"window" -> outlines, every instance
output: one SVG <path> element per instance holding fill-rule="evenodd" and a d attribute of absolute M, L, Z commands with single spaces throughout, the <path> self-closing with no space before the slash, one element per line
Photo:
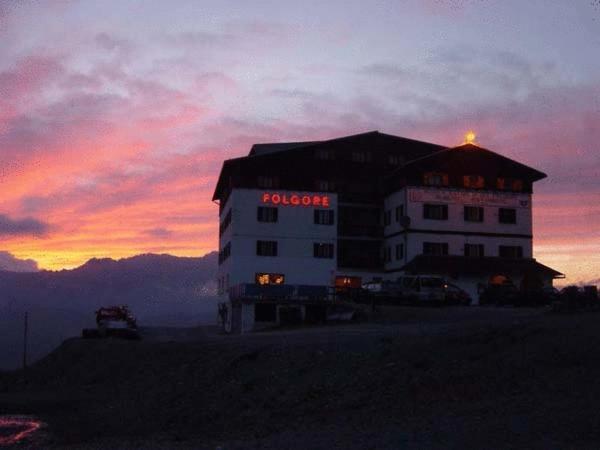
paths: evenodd
<path fill-rule="evenodd" d="M 351 157 L 352 161 L 364 163 L 365 162 L 371 162 L 372 158 L 372 156 L 370 152 L 353 151 Z"/>
<path fill-rule="evenodd" d="M 258 187 L 263 188 L 278 188 L 279 186 L 279 180 L 277 177 L 267 176 L 259 176 L 258 175 L 257 180 Z"/>
<path fill-rule="evenodd" d="M 425 219 L 440 220 L 448 220 L 448 205 L 427 204 L 423 204 L 423 216 Z"/>
<path fill-rule="evenodd" d="M 332 149 L 317 149 L 315 152 L 315 158 L 321 160 L 334 160 L 335 158 L 335 151 Z"/>
<path fill-rule="evenodd" d="M 278 252 L 278 245 L 277 241 L 265 241 L 257 240 L 256 253 L 259 256 L 277 256 Z"/>
<path fill-rule="evenodd" d="M 395 210 L 395 216 L 396 222 L 400 222 L 401 218 L 404 216 L 404 205 L 399 205 L 401 206 L 397 206 Z"/>
<path fill-rule="evenodd" d="M 423 254 L 428 255 L 440 256 L 444 255 L 448 255 L 448 243 L 439 243 L 423 242 Z"/>
<path fill-rule="evenodd" d="M 398 165 L 402 163 L 403 162 L 403 158 L 401 156 L 392 154 L 388 156 L 388 163 L 391 165 Z"/>
<path fill-rule="evenodd" d="M 388 226 L 391 225 L 391 210 L 386 210 L 384 213 L 384 226 Z"/>
<path fill-rule="evenodd" d="M 404 255 L 404 244 L 402 243 L 395 245 L 395 252 L 396 260 L 399 260 L 403 259 Z"/>
<path fill-rule="evenodd" d="M 219 257 L 218 258 L 219 264 L 223 263 L 226 259 L 228 259 L 231 253 L 231 244 L 232 243 L 228 242 L 219 253 Z"/>
<path fill-rule="evenodd" d="M 313 256 L 316 258 L 325 258 L 332 259 L 334 256 L 334 245 L 330 243 L 313 243 Z"/>
<path fill-rule="evenodd" d="M 430 186 L 448 186 L 448 175 L 444 173 L 432 172 L 428 172 L 424 174 L 424 184 Z"/>
<path fill-rule="evenodd" d="M 523 181 L 519 179 L 505 178 L 498 177 L 496 186 L 500 190 L 504 190 L 517 192 L 521 192 L 523 189 Z"/>
<path fill-rule="evenodd" d="M 278 207 L 261 207 L 260 205 L 257 209 L 257 220 L 260 222 L 267 222 L 274 223 L 278 221 Z"/>
<path fill-rule="evenodd" d="M 383 255 L 384 263 L 388 263 L 391 262 L 392 258 L 391 257 L 392 253 L 392 249 L 390 246 L 386 246 L 383 250 Z"/>
<path fill-rule="evenodd" d="M 510 224 L 516 224 L 516 209 L 510 208 L 499 208 L 499 223 Z"/>
<path fill-rule="evenodd" d="M 521 258 L 523 257 L 523 253 L 522 248 L 521 246 L 501 246 L 503 245 L 499 246 L 499 256 L 505 258 Z"/>
<path fill-rule="evenodd" d="M 315 183 L 315 187 L 317 191 L 321 191 L 326 192 L 335 191 L 335 184 L 333 181 L 329 180 L 316 180 Z"/>
<path fill-rule="evenodd" d="M 484 211 L 483 207 L 469 206 L 464 206 L 464 220 L 472 222 L 483 222 L 484 218 Z"/>
<path fill-rule="evenodd" d="M 314 223 L 321 225 L 334 225 L 334 211 L 332 210 L 314 209 Z"/>
<path fill-rule="evenodd" d="M 269 273 L 256 273 L 255 278 L 256 284 L 264 285 L 273 284 L 284 284 L 285 278 L 283 274 Z"/>
<path fill-rule="evenodd" d="M 223 220 L 220 224 L 219 229 L 219 235 L 223 234 L 230 224 L 232 219 L 232 212 L 230 208 Z"/>
<path fill-rule="evenodd" d="M 482 244 L 465 244 L 464 247 L 464 252 L 465 256 L 472 257 L 483 257 L 484 255 L 484 245 Z"/>
<path fill-rule="evenodd" d="M 463 186 L 467 188 L 471 188 L 480 189 L 484 188 L 485 182 L 484 184 L 484 179 L 482 176 L 478 175 L 467 175 L 463 176 Z"/>

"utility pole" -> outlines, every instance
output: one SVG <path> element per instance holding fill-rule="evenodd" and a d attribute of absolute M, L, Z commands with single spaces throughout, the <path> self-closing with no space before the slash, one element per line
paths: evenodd
<path fill-rule="evenodd" d="M 28 328 L 28 312 L 25 312 L 24 319 L 24 331 L 23 352 L 23 369 L 24 371 L 27 367 L 27 360 Z"/>

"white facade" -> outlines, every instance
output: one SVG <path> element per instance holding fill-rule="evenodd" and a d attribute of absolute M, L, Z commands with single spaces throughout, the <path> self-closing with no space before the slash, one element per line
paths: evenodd
<path fill-rule="evenodd" d="M 391 260 L 385 262 L 385 272 L 398 269 L 418 255 L 423 253 L 423 242 L 448 244 L 448 254 L 464 256 L 465 244 L 482 244 L 485 256 L 499 256 L 499 246 L 507 246 L 522 247 L 522 258 L 532 258 L 532 224 L 531 193 L 477 191 L 437 187 L 406 187 L 388 196 L 384 201 L 384 214 L 389 214 L 392 220 L 384 229 L 384 246 L 391 249 Z M 447 219 L 429 219 L 424 217 L 424 204 L 433 205 L 447 205 Z M 483 207 L 483 220 L 479 222 L 465 220 L 464 213 L 465 206 Z M 515 223 L 500 223 L 499 216 L 499 208 L 515 209 Z M 403 246 L 402 256 L 397 258 L 396 248 L 399 244 Z M 392 279 L 396 277 L 388 273 L 386 278 Z"/>
<path fill-rule="evenodd" d="M 221 224 L 231 209 L 231 222 L 220 237 L 220 250 L 222 254 L 226 246 L 230 245 L 230 256 L 221 261 L 218 271 L 220 292 L 224 293 L 229 287 L 242 283 L 255 283 L 257 273 L 271 273 L 285 275 L 285 284 L 296 285 L 332 285 L 337 265 L 336 253 L 337 237 L 337 193 L 298 192 L 294 191 L 253 189 L 233 189 L 220 215 Z M 257 241 L 277 241 L 277 256 L 261 256 L 257 254 Z M 258 220 L 258 207 L 277 208 L 277 222 L 262 222 Z M 315 224 L 314 215 L 315 209 L 333 211 L 334 219 L 332 224 Z M 332 258 L 314 257 L 314 245 L 316 244 L 332 244 L 333 249 Z M 308 206 L 302 203 L 308 196 L 311 202 Z M 273 195 L 277 195 L 277 203 L 272 202 Z M 327 198 L 326 206 L 322 205 L 322 198 Z M 267 203 L 264 195 L 269 195 Z M 315 197 L 321 201 L 315 203 Z"/>

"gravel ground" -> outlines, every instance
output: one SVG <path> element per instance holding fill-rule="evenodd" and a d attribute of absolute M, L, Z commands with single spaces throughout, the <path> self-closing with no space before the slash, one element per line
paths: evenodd
<path fill-rule="evenodd" d="M 222 336 L 213 329 L 145 330 L 146 339 L 139 342 L 71 339 L 26 373 L 0 373 L 0 414 L 34 414 L 49 425 L 28 448 L 107 449 L 219 448 L 226 449 L 434 448 L 487 449 L 530 448 L 537 449 L 600 448 L 600 416 L 597 402 L 600 397 L 600 313 L 554 315 L 540 309 L 456 307 L 443 309 L 387 308 L 367 323 L 264 332 L 243 336 Z"/>

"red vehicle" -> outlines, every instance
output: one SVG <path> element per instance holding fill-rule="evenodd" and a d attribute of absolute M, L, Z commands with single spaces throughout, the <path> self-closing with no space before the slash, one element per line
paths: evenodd
<path fill-rule="evenodd" d="M 97 329 L 83 329 L 83 337 L 87 338 L 115 337 L 127 339 L 139 339 L 139 334 L 135 317 L 132 315 L 127 306 L 119 306 L 101 307 L 96 313 L 96 317 Z"/>

